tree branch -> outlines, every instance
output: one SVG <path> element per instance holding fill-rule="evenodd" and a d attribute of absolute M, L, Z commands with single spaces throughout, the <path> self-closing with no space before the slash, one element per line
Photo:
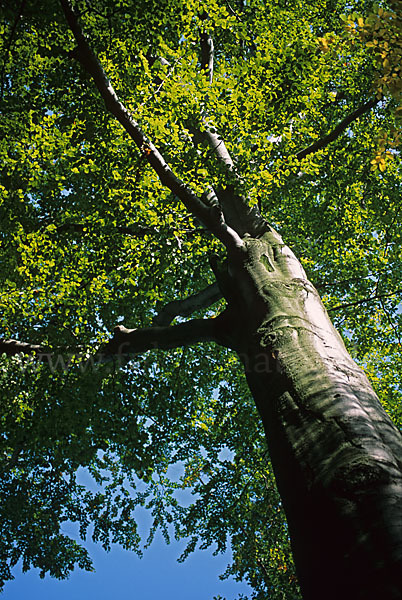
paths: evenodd
<path fill-rule="evenodd" d="M 374 98 L 361 106 L 346 117 L 327 135 L 321 138 L 303 150 L 298 152 L 295 157 L 299 160 L 301 160 L 310 154 L 324 148 L 339 137 L 340 134 L 347 129 L 350 124 L 379 103 L 379 98 Z"/>
<path fill-rule="evenodd" d="M 189 120 L 186 124 L 186 128 L 191 132 L 195 146 L 200 143 L 204 143 L 210 147 L 211 153 L 221 166 L 226 182 L 225 191 L 210 188 L 207 193 L 203 194 L 202 199 L 208 198 L 207 205 L 218 204 L 222 207 L 224 221 L 242 237 L 245 232 L 257 237 L 267 230 L 267 225 L 256 207 L 250 207 L 246 199 L 234 191 L 235 187 L 240 189 L 242 185 L 241 180 L 234 170 L 234 163 L 222 137 L 218 134 L 214 125 L 208 121 L 202 114 L 201 118 L 203 127 L 198 127 Z M 200 35 L 201 49 L 201 68 L 209 77 L 209 83 L 212 84 L 213 76 L 214 44 L 210 34 L 203 31 Z M 149 53 L 147 57 L 150 66 L 157 60 L 161 60 L 165 64 L 170 64 L 164 57 L 152 57 Z M 203 15 L 203 20 L 207 19 L 207 15 Z"/>
<path fill-rule="evenodd" d="M 235 171 L 235 166 L 233 161 L 223 139 L 212 124 L 208 123 L 207 119 L 203 118 L 203 131 L 192 124 L 187 124 L 188 128 L 193 136 L 195 144 L 200 143 L 206 143 L 210 148 L 212 154 L 220 165 L 224 176 L 226 185 L 214 190 L 216 196 L 222 209 L 225 221 L 233 229 L 242 237 L 245 233 L 249 233 L 253 237 L 258 237 L 267 231 L 269 227 L 267 223 L 256 206 L 251 207 L 241 192 L 243 183 L 240 177 Z"/>
<path fill-rule="evenodd" d="M 234 163 L 229 153 L 222 137 L 217 133 L 216 128 L 212 125 L 204 118 L 203 119 L 204 130 L 197 129 L 192 125 L 190 129 L 194 136 L 194 140 L 196 143 L 201 142 L 206 142 L 209 146 L 214 157 L 222 164 L 226 174 L 230 174 L 231 178 L 235 178 L 236 176 L 233 171 L 234 167 Z"/>
<path fill-rule="evenodd" d="M 154 79 L 154 83 L 158 86 L 139 106 L 142 107 L 146 105 L 150 100 L 158 95 L 165 84 L 168 78 L 173 74 L 175 66 L 181 59 L 176 59 L 172 65 L 162 56 L 152 56 L 149 48 L 146 56 L 149 66 L 152 67 L 157 61 L 163 66 L 169 66 L 170 70 L 164 79 L 162 79 L 156 75 Z"/>
<path fill-rule="evenodd" d="M 225 325 L 225 312 L 215 318 L 192 320 L 172 326 L 159 326 L 137 329 L 128 329 L 120 325 L 114 329 L 113 337 L 96 354 L 97 361 L 105 362 L 116 357 L 127 357 L 133 354 L 138 354 L 151 349 L 161 349 L 165 350 L 175 348 L 192 345 L 201 342 L 214 342 L 224 346 L 230 346 L 228 338 L 224 335 Z"/>
<path fill-rule="evenodd" d="M 380 294 L 375 294 L 367 298 L 366 298 L 348 303 L 341 304 L 327 309 L 328 312 L 356 306 L 378 300 L 380 301 L 385 298 L 389 298 L 394 296 L 400 293 L 402 293 L 402 289 L 399 289 L 391 293 L 379 295 Z"/>
<path fill-rule="evenodd" d="M 172 326 L 158 326 L 136 329 L 128 329 L 121 325 L 117 326 L 114 330 L 112 338 L 98 350 L 92 358 L 83 358 L 82 365 L 103 363 L 111 360 L 124 358 L 128 360 L 132 354 L 139 354 L 152 349 L 160 349 L 165 350 L 193 345 L 200 342 L 213 342 L 226 347 L 234 347 L 231 337 L 230 316 L 227 310 L 217 317 L 206 319 L 195 319 Z M 34 356 L 38 362 L 47 363 L 52 371 L 59 369 L 66 371 L 70 368 L 74 356 L 80 358 L 79 349 L 74 352 L 69 352 L 65 349 L 59 349 L 48 351 L 39 345 L 13 340 L 7 340 L 0 338 L 0 354 L 5 354 L 10 357 L 23 354 Z"/>
<path fill-rule="evenodd" d="M 256 207 L 250 207 L 246 198 L 239 192 L 243 184 L 240 177 L 235 171 L 235 165 L 222 137 L 218 134 L 215 125 L 209 122 L 206 116 L 202 115 L 202 128 L 197 127 L 190 123 L 188 127 L 194 138 L 195 144 L 202 142 L 210 146 L 211 153 L 221 166 L 225 179 L 225 185 L 214 190 L 217 199 L 222 209 L 225 221 L 231 227 L 242 237 L 246 233 L 257 237 L 267 230 L 267 225 Z M 214 60 L 214 44 L 211 35 L 204 30 L 200 34 L 201 56 L 201 69 L 208 75 L 210 85 L 212 85 Z M 204 21 L 208 19 L 208 15 L 205 11 L 201 17 Z"/>
<path fill-rule="evenodd" d="M 148 139 L 129 111 L 120 100 L 100 63 L 90 47 L 79 24 L 78 19 L 71 6 L 69 0 L 60 0 L 67 22 L 74 36 L 77 46 L 76 56 L 87 72 L 92 78 L 105 103 L 106 107 L 119 122 L 130 136 L 159 177 L 160 181 L 177 196 L 190 212 L 196 217 L 227 247 L 237 247 L 242 245 L 241 240 L 234 230 L 227 226 L 222 217 L 205 205 L 199 197 L 180 179 L 176 176 L 154 144 Z"/>
<path fill-rule="evenodd" d="M 211 35 L 204 31 L 200 34 L 201 50 L 201 69 L 206 71 L 209 79 L 210 84 L 212 84 L 213 78 L 214 56 L 214 44 Z"/>
<path fill-rule="evenodd" d="M 21 354 L 32 356 L 35 362 L 45 364 L 50 368 L 51 372 L 62 371 L 66 372 L 73 363 L 75 357 L 79 358 L 83 349 L 79 347 L 71 348 L 54 348 L 50 350 L 45 347 L 39 345 L 13 340 L 0 339 L 0 354 L 6 354 L 9 358 Z"/>
<path fill-rule="evenodd" d="M 22 342 L 12 339 L 7 340 L 3 338 L 0 338 L 0 354 L 5 354 L 10 357 L 19 354 L 26 354 L 31 355 L 33 354 L 44 355 L 45 353 L 44 349 L 39 345 Z"/>
<path fill-rule="evenodd" d="M 200 292 L 182 300 L 174 300 L 163 307 L 153 321 L 154 325 L 161 326 L 166 326 L 170 324 L 176 316 L 186 317 L 192 314 L 197 310 L 201 310 L 210 306 L 223 297 L 217 283 L 215 282 Z"/>

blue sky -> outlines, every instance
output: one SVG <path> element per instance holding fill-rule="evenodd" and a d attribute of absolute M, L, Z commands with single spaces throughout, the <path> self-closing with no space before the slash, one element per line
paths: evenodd
<path fill-rule="evenodd" d="M 219 595 L 227 600 L 235 600 L 240 593 L 245 594 L 251 590 L 246 583 L 237 583 L 233 579 L 221 581 L 218 576 L 223 573 L 231 558 L 230 552 L 213 557 L 213 548 L 197 551 L 188 557 L 184 563 L 176 562 L 186 545 L 185 539 L 177 543 L 173 538 L 168 546 L 161 533 L 157 532 L 154 541 L 144 553 L 142 558 L 115 545 L 109 553 L 105 552 L 100 545 L 87 541 L 84 545 L 88 550 L 93 561 L 95 569 L 94 574 L 76 569 L 70 576 L 68 580 L 58 581 L 47 576 L 41 580 L 36 569 L 23 574 L 18 566 L 14 570 L 15 579 L 7 583 L 0 600 L 64 600 L 175 600 L 210 600 Z M 147 539 L 151 522 L 151 516 L 145 508 L 137 507 L 136 512 L 138 531 L 143 541 Z M 94 490 L 100 489 L 93 481 L 85 470 L 80 470 L 79 477 L 81 483 Z M 72 524 L 64 524 L 62 531 L 77 539 L 77 527 Z M 178 478 L 182 468 L 177 464 L 171 466 L 169 472 L 173 479 Z M 181 503 L 191 502 L 190 491 L 180 491 Z"/>
<path fill-rule="evenodd" d="M 224 570 L 230 559 L 230 553 L 213 557 L 211 550 L 197 551 L 183 563 L 179 564 L 176 560 L 184 546 L 184 542 L 172 542 L 168 547 L 159 533 L 150 548 L 144 552 L 144 556 L 141 560 L 134 554 L 115 547 L 108 553 L 92 543 L 85 544 L 90 550 L 96 570 L 95 574 L 75 570 L 67 581 L 58 581 L 47 577 L 42 581 L 36 572 L 32 571 L 24 574 L 17 570 L 15 580 L 8 583 L 2 595 L 1 600 L 58 600 L 121 600 L 212 600 L 214 596 L 220 595 L 227 600 L 235 600 L 239 593 L 246 594 L 249 588 L 245 583 L 237 583 L 232 580 L 220 581 L 219 576 Z"/>

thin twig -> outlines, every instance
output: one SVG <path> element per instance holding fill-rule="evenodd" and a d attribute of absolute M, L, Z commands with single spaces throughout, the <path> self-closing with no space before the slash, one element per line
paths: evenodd
<path fill-rule="evenodd" d="M 328 312 L 356 306 L 366 303 L 369 303 L 377 300 L 381 301 L 384 298 L 392 297 L 399 293 L 402 293 L 402 289 L 399 289 L 394 292 L 388 294 L 384 294 L 380 295 L 379 294 L 375 294 L 367 298 L 348 303 L 341 304 L 334 307 L 328 308 Z"/>
<path fill-rule="evenodd" d="M 303 150 L 299 151 L 296 155 L 297 160 L 301 160 L 310 154 L 326 147 L 333 141 L 337 139 L 342 132 L 345 131 L 350 124 L 364 114 L 377 105 L 380 100 L 378 98 L 374 98 L 361 106 L 346 117 L 327 135 L 321 138 Z"/>

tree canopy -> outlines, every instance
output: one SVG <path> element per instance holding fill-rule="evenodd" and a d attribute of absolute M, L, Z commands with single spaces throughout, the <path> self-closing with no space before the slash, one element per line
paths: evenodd
<path fill-rule="evenodd" d="M 62 579 L 76 566 L 91 570 L 90 558 L 81 544 L 62 533 L 63 522 L 77 522 L 82 540 L 89 534 L 107 549 L 114 542 L 141 554 L 143 547 L 135 523 L 136 506 L 148 506 L 154 518 L 147 545 L 159 527 L 164 535 L 189 538 L 184 558 L 197 547 L 213 546 L 218 553 L 231 544 L 234 559 L 225 574 L 249 581 L 257 598 L 297 598 L 299 593 L 288 542 L 287 528 L 267 455 L 263 431 L 235 352 L 210 342 L 165 350 L 154 349 L 125 360 L 96 361 L 96 356 L 119 323 L 130 329 L 184 322 L 190 313 L 197 317 L 221 315 L 225 304 L 215 286 L 210 262 L 225 255 L 222 243 L 160 178 L 149 160 L 149 143 L 135 144 L 105 102 L 84 65 L 62 7 L 67 2 L 23 0 L 16 6 L 3 5 L 1 37 L 0 324 L 1 447 L 0 516 L 2 532 L 0 577 L 4 584 L 20 559 L 24 570 L 33 567 Z M 402 290 L 401 168 L 400 155 L 402 31 L 399 3 L 347 2 L 343 0 L 239 1 L 80 0 L 73 3 L 83 33 L 119 98 L 179 179 L 200 198 L 219 186 L 228 161 L 215 158 L 226 147 L 246 197 L 283 236 L 299 258 L 357 363 L 364 367 L 392 420 L 402 426 L 400 377 L 402 372 L 400 295 Z M 96 493 L 80 484 L 80 469 L 85 469 L 100 487 Z M 190 507 L 179 502 L 183 488 L 195 493 Z M 179 481 L 169 476 L 172 463 L 183 468 Z"/>

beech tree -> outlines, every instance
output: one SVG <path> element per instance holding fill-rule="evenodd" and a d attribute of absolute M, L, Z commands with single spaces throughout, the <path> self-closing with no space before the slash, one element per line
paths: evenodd
<path fill-rule="evenodd" d="M 143 549 L 136 528 L 136 506 L 148 506 L 154 518 L 147 545 L 157 531 L 189 539 L 182 560 L 197 547 L 233 548 L 233 560 L 225 575 L 249 581 L 255 598 L 399 599 L 402 543 L 401 501 L 402 489 L 400 309 L 401 251 L 401 169 L 399 143 L 401 80 L 401 14 L 397 0 L 377 5 L 359 1 L 213 0 L 117 0 L 21 0 L 17 6 L 2 6 L 1 276 L 1 390 L 1 580 L 8 581 L 17 562 L 62 579 L 75 567 L 92 570 L 86 548 L 62 531 L 65 521 L 77 522 L 81 540 L 90 534 L 108 550 L 113 542 L 140 553 Z M 83 468 L 99 487 L 93 492 L 79 482 Z M 195 493 L 190 507 L 180 501 L 183 488 Z M 181 468 L 180 479 L 171 477 L 170 464 Z"/>

